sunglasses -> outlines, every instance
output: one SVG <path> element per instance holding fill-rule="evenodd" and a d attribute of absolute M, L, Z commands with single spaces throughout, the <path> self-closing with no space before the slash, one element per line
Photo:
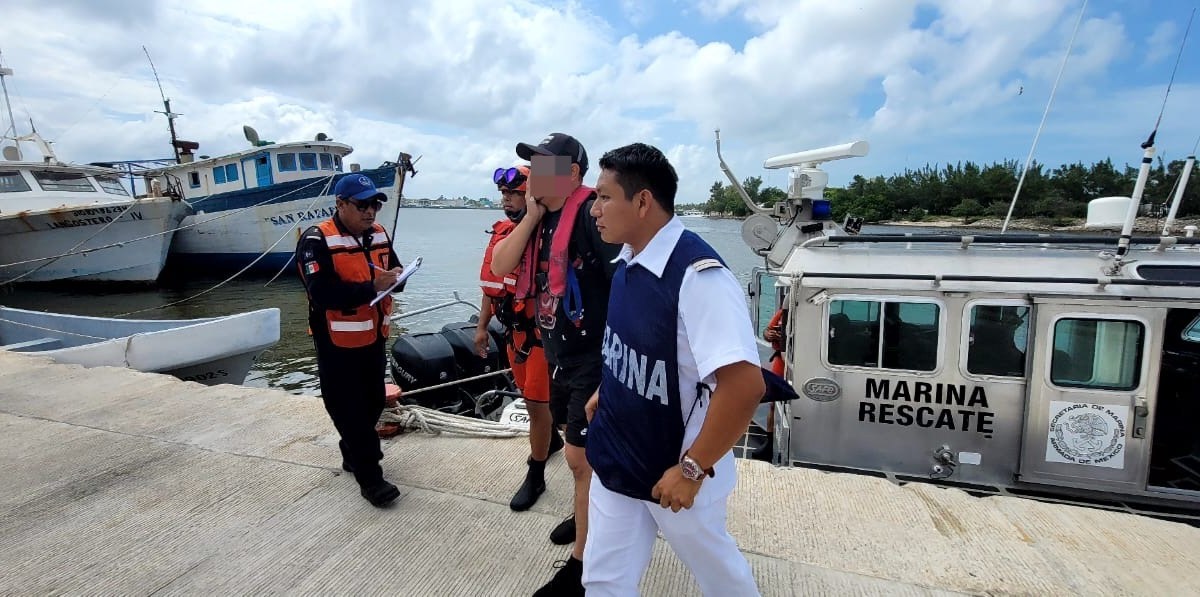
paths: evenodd
<path fill-rule="evenodd" d="M 369 210 L 372 209 L 377 212 L 382 208 L 383 202 L 377 199 L 370 201 L 362 201 L 362 202 L 351 200 L 347 200 L 345 201 L 354 206 L 360 213 L 365 213 Z"/>
<path fill-rule="evenodd" d="M 524 182 L 526 177 L 516 167 L 510 168 L 497 168 L 493 175 L 493 182 L 498 185 L 503 184 L 513 186 L 519 185 Z"/>

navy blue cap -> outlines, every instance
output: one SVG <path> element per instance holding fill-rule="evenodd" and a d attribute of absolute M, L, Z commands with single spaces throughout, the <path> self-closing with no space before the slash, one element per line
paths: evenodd
<path fill-rule="evenodd" d="M 334 187 L 333 193 L 337 198 L 346 199 L 352 199 L 356 201 L 364 201 L 375 199 L 386 202 L 387 198 L 386 194 L 378 190 L 371 179 L 367 176 L 360 174 L 349 174 L 340 178 Z"/>
<path fill-rule="evenodd" d="M 552 133 L 536 145 L 525 143 L 517 143 L 516 152 L 521 159 L 530 160 L 534 154 L 540 155 L 569 157 L 572 162 L 580 166 L 580 175 L 585 174 L 588 168 L 588 159 L 586 151 L 580 142 L 572 136 L 562 133 Z"/>

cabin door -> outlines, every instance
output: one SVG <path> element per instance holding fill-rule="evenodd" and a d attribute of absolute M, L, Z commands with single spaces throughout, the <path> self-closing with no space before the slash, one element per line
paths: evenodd
<path fill-rule="evenodd" d="M 255 158 L 254 162 L 257 181 L 257 187 L 261 188 L 273 184 L 273 180 L 271 162 L 269 154 L 261 154 Z"/>
<path fill-rule="evenodd" d="M 1126 493 L 1145 492 L 1166 309 L 1156 304 L 1106 300 L 1074 300 L 1034 298 L 1033 352 L 1032 356 L 1019 477 L 1023 481 Z"/>

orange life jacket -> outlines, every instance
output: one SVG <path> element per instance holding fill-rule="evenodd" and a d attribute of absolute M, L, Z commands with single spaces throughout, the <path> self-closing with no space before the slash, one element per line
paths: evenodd
<path fill-rule="evenodd" d="M 370 263 L 382 269 L 388 269 L 391 243 L 384 228 L 378 224 L 374 224 L 371 233 L 369 246 L 365 247 L 361 244 L 361 237 L 342 234 L 332 219 L 328 219 L 317 226 L 323 235 L 331 256 L 335 272 L 343 281 L 353 283 L 370 282 L 375 279 Z M 393 299 L 389 295 L 372 307 L 366 304 L 348 310 L 328 309 L 325 314 L 330 340 L 335 346 L 346 348 L 364 347 L 389 336 L 389 326 Z"/>
<path fill-rule="evenodd" d="M 540 337 L 534 330 L 533 320 L 534 312 L 534 301 L 517 299 L 516 285 L 518 275 L 516 271 L 502 276 L 496 276 L 491 270 L 494 248 L 498 243 L 509 235 L 516 228 L 516 224 L 509 220 L 500 220 L 494 224 L 491 238 L 485 252 L 480 275 L 480 285 L 485 295 L 492 301 L 493 313 L 509 332 L 508 342 L 512 343 L 511 331 L 515 328 L 527 331 L 525 346 L 515 348 L 521 353 L 527 354 L 530 346 L 540 345 Z"/>
<path fill-rule="evenodd" d="M 515 272 L 500 276 L 493 274 L 491 270 L 494 247 L 514 230 L 517 225 L 506 219 L 495 222 L 493 226 L 491 239 L 485 251 L 480 276 L 480 285 L 485 295 L 494 299 L 502 299 L 509 294 L 515 294 L 516 276 Z"/>

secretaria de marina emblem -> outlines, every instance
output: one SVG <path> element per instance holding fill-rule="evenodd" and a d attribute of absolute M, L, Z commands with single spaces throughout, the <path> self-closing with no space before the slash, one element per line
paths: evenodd
<path fill-rule="evenodd" d="M 1047 460 L 1053 462 L 1063 462 L 1111 468 L 1123 468 L 1126 428 L 1127 407 L 1123 406 L 1058 402 L 1051 402 L 1047 454 Z"/>

